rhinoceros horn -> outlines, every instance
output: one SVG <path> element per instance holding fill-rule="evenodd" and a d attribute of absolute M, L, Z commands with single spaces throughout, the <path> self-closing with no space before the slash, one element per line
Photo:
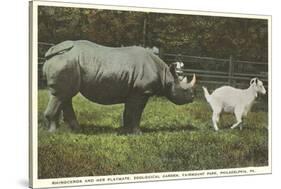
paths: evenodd
<path fill-rule="evenodd" d="M 193 76 L 192 80 L 188 83 L 188 81 L 187 77 L 184 77 L 181 82 L 182 82 L 183 86 L 185 86 L 187 82 L 187 86 L 190 87 L 194 87 L 194 86 L 196 82 L 196 77 L 194 73 Z"/>
<path fill-rule="evenodd" d="M 195 87 L 194 86 L 196 82 L 196 77 L 194 73 L 193 76 L 193 77 L 190 83 L 191 87 Z"/>

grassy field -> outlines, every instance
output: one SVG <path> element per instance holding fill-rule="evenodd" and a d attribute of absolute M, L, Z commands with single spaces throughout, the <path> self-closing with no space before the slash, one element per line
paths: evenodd
<path fill-rule="evenodd" d="M 38 157 L 38 172 L 39 178 L 49 178 L 106 175 L 156 172 L 181 171 L 258 166 L 264 166 L 268 164 L 268 117 L 267 112 L 258 111 L 250 113 L 245 120 L 244 128 L 241 132 L 238 128 L 232 131 L 229 127 L 235 122 L 234 115 L 223 115 L 219 124 L 220 132 L 215 132 L 212 127 L 211 118 L 211 109 L 203 99 L 197 99 L 191 104 L 180 106 L 175 105 L 163 98 L 151 97 L 143 114 L 141 125 L 142 135 L 118 135 L 121 113 L 123 109 L 123 105 L 104 106 L 92 103 L 78 94 L 74 99 L 74 107 L 81 129 L 75 134 L 61 121 L 60 126 L 56 133 L 48 133 L 44 125 L 43 113 L 48 101 L 48 92 L 40 89 L 38 98 L 39 102 L 38 110 L 39 114 Z"/>

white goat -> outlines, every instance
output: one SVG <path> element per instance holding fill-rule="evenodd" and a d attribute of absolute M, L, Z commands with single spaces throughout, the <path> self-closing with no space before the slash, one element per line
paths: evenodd
<path fill-rule="evenodd" d="M 204 92 L 205 97 L 211 107 L 213 111 L 212 119 L 214 128 L 217 132 L 218 128 L 217 124 L 219 121 L 220 114 L 222 111 L 227 112 L 234 113 L 237 121 L 236 123 L 232 125 L 231 129 L 233 129 L 239 125 L 240 125 L 240 131 L 242 128 L 242 117 L 245 117 L 250 110 L 252 106 L 254 101 L 259 93 L 263 94 L 267 93 L 263 85 L 263 82 L 255 78 L 251 79 L 249 88 L 245 89 L 239 89 L 228 86 L 224 86 L 217 89 L 210 95 L 206 87 L 202 87 Z"/>

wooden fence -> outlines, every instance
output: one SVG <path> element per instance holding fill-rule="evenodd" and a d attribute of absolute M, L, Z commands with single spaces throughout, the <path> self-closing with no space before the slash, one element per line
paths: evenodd
<path fill-rule="evenodd" d="M 229 85 L 237 87 L 243 87 L 248 86 L 251 78 L 257 77 L 263 81 L 266 88 L 268 84 L 268 63 L 264 62 L 242 61 L 236 60 L 231 56 L 227 59 L 214 58 L 208 57 L 203 57 L 184 55 L 178 54 L 174 54 L 164 53 L 161 57 L 165 62 L 170 63 L 179 61 L 184 62 L 183 75 L 190 76 L 194 73 L 196 74 L 198 79 L 198 83 L 206 85 L 215 85 L 219 86 L 224 85 Z"/>
<path fill-rule="evenodd" d="M 194 73 L 196 74 L 198 83 L 204 85 L 213 85 L 218 86 L 225 85 L 229 85 L 237 87 L 243 87 L 248 86 L 251 78 L 256 77 L 260 78 L 264 83 L 267 89 L 268 77 L 268 64 L 265 62 L 260 62 L 244 61 L 236 60 L 231 56 L 227 59 L 204 57 L 193 56 L 177 54 L 164 53 L 160 56 L 167 64 L 178 61 L 184 62 L 183 75 L 190 76 Z M 42 68 L 45 60 L 44 57 L 45 52 L 54 44 L 50 43 L 40 42 L 38 44 L 38 79 L 39 87 L 45 87 L 45 79 L 42 73 Z"/>

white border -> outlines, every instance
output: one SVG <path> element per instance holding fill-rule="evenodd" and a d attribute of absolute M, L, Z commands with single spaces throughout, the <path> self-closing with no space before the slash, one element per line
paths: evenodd
<path fill-rule="evenodd" d="M 256 174 L 266 174 L 272 172 L 271 134 L 271 85 L 271 33 L 271 16 L 267 15 L 238 14 L 234 13 L 224 13 L 200 11 L 195 11 L 164 9 L 154 8 L 136 7 L 120 6 L 98 5 L 91 4 L 69 3 L 58 2 L 38 1 L 36 0 L 31 2 L 32 10 L 32 40 L 31 61 L 30 59 L 31 67 L 32 81 L 30 90 L 30 94 L 32 99 L 32 106 L 31 121 L 32 129 L 30 129 L 30 143 L 33 144 L 30 148 L 32 163 L 30 169 L 31 179 L 30 186 L 34 188 L 49 187 L 74 186 L 100 184 L 111 184 L 131 182 L 138 182 L 182 179 L 199 178 L 223 176 L 253 175 Z M 37 134 L 38 136 L 38 117 L 37 112 L 38 102 L 38 88 L 37 73 L 38 75 L 37 65 L 38 34 L 37 6 L 46 6 L 70 7 L 85 8 L 90 8 L 112 10 L 129 10 L 145 12 L 171 13 L 210 16 L 230 17 L 243 18 L 264 19 L 268 20 L 268 38 L 269 43 L 268 50 L 268 62 L 269 68 L 268 72 L 269 76 L 268 84 L 269 88 L 268 92 L 270 92 L 268 101 L 269 119 L 268 118 L 269 123 L 268 127 L 269 131 L 269 136 L 268 149 L 269 147 L 268 161 L 269 165 L 265 167 L 253 167 L 229 169 L 209 170 L 179 172 L 163 173 L 151 173 L 143 174 L 125 175 L 103 176 L 79 177 L 55 179 L 37 179 L 38 167 L 37 161 L 38 157 L 37 149 L 38 145 Z M 152 179 L 135 179 L 135 176 L 144 177 L 145 175 L 155 177 Z M 67 184 L 69 181 L 81 180 L 82 183 Z M 130 179 L 121 182 L 117 180 L 124 177 L 128 177 Z M 175 174 L 181 175 L 174 177 L 163 177 L 163 175 L 173 175 Z M 99 182 L 96 181 L 101 178 L 106 180 Z M 198 173 L 204 173 L 204 175 L 198 175 Z M 86 182 L 86 180 L 92 180 L 92 182 Z M 210 173 L 215 174 L 216 175 L 211 175 Z M 66 184 L 62 184 L 64 181 Z"/>
<path fill-rule="evenodd" d="M 51 179 L 44 179 L 36 180 L 33 186 L 34 188 L 45 187 L 59 187 L 70 186 L 93 185 L 97 185 L 114 184 L 127 183 L 159 181 L 175 180 L 184 179 L 206 178 L 219 177 L 236 176 L 247 175 L 251 175 L 266 174 L 270 173 L 267 166 L 265 167 L 257 167 L 237 168 L 227 169 L 207 170 L 203 170 L 180 172 L 153 173 L 138 174 L 120 175 L 101 176 L 81 177 L 74 177 Z"/>

